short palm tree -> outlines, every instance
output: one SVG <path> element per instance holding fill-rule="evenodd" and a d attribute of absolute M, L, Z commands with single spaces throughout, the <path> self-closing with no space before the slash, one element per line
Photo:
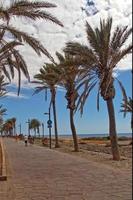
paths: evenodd
<path fill-rule="evenodd" d="M 131 113 L 131 128 L 133 132 L 133 100 L 130 96 L 127 101 L 122 100 L 124 101 L 121 103 L 121 110 L 119 111 L 124 113 L 124 117 L 126 117 L 126 113 Z"/>
<path fill-rule="evenodd" d="M 11 2 L 9 7 L 5 7 L 5 6 L 1 4 L 0 7 L 0 21 L 1 19 L 0 28 L 0 67 L 1 71 L 5 74 L 6 77 L 11 78 L 9 77 L 14 78 L 14 70 L 15 68 L 18 72 L 19 82 L 19 88 L 20 90 L 21 76 L 21 71 L 29 81 L 29 75 L 26 63 L 21 54 L 14 48 L 12 47 L 26 43 L 40 56 L 41 54 L 42 53 L 52 60 L 54 59 L 51 56 L 48 52 L 38 40 L 24 32 L 17 29 L 10 24 L 10 21 L 12 17 L 21 17 L 32 20 L 41 19 L 47 20 L 62 26 L 62 23 L 56 18 L 46 11 L 41 9 L 44 8 L 46 9 L 56 7 L 56 5 L 54 4 L 41 1 L 40 2 L 36 2 L 20 0 L 21 1 L 11 1 Z M 12 35 L 12 40 L 14 41 L 7 43 L 5 35 L 9 34 Z M 7 50 L 10 49 L 10 51 Z M 3 24 L 2 22 L 3 19 Z"/>
<path fill-rule="evenodd" d="M 9 133 L 10 128 L 10 124 L 5 122 L 5 123 L 2 124 L 1 129 L 1 135 L 6 135 L 6 137 Z"/>
<path fill-rule="evenodd" d="M 7 119 L 5 124 L 8 126 L 6 127 L 10 127 L 9 128 L 10 135 L 14 136 L 13 135 L 15 136 L 16 134 L 16 119 L 14 116 L 13 118 Z"/>
<path fill-rule="evenodd" d="M 34 81 L 32 82 L 40 85 L 37 87 L 36 88 L 34 94 L 38 93 L 44 90 L 46 90 L 45 91 L 47 95 L 47 90 L 50 90 L 51 96 L 51 102 L 53 109 L 54 123 L 55 139 L 55 148 L 57 148 L 59 147 L 58 134 L 57 122 L 56 105 L 56 96 L 57 84 L 58 84 L 60 80 L 60 76 L 59 71 L 56 67 L 55 64 L 50 64 L 46 63 L 40 70 L 40 73 L 35 75 L 34 77 L 36 81 Z"/>
<path fill-rule="evenodd" d="M 128 26 L 117 26 L 113 32 L 112 29 L 112 18 L 108 18 L 107 21 L 103 20 L 100 21 L 100 27 L 92 28 L 87 22 L 86 25 L 87 37 L 89 46 L 83 45 L 79 43 L 72 42 L 68 43 L 66 49 L 65 47 L 65 52 L 68 52 L 74 55 L 80 56 L 82 59 L 86 60 L 86 64 L 84 67 L 88 70 L 93 70 L 99 86 L 98 95 L 100 94 L 106 102 L 109 116 L 109 130 L 111 141 L 112 152 L 114 160 L 120 160 L 119 148 L 118 147 L 116 127 L 115 113 L 114 109 L 113 100 L 115 96 L 115 92 L 114 83 L 115 77 L 113 76 L 113 72 L 119 62 L 127 55 L 131 52 L 132 48 L 132 44 L 127 45 L 125 46 L 127 40 L 132 32 L 132 28 L 128 28 Z M 120 81 L 118 81 L 121 88 L 123 92 L 125 99 L 125 92 L 123 87 Z M 89 64 L 90 59 L 92 63 L 93 61 L 93 65 Z M 87 98 L 87 95 L 84 96 Z"/>
<path fill-rule="evenodd" d="M 3 125 L 3 129 L 2 127 L 3 133 L 4 131 L 6 135 L 13 136 L 13 128 L 14 128 L 13 124 L 12 119 L 7 119 Z"/>
<path fill-rule="evenodd" d="M 37 132 L 39 134 L 40 133 L 39 128 L 41 126 L 41 122 L 40 124 L 39 120 L 35 119 L 31 119 L 30 121 L 29 128 L 34 130 L 35 136 L 36 137 Z"/>

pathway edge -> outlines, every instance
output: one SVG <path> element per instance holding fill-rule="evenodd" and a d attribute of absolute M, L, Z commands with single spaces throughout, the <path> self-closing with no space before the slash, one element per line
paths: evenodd
<path fill-rule="evenodd" d="M 0 181 L 6 181 L 7 179 L 7 173 L 6 164 L 5 151 L 5 147 L 3 141 L 3 140 L 0 136 L 0 141 L 2 153 L 2 175 L 0 175 Z"/>

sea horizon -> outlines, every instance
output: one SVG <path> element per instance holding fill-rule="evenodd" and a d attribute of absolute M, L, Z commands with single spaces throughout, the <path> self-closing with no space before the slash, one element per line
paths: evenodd
<path fill-rule="evenodd" d="M 83 138 L 86 137 L 107 137 L 110 135 L 106 133 L 102 134 L 102 133 L 97 134 L 89 133 L 87 134 L 78 134 L 76 135 Z M 117 133 L 118 137 L 126 136 L 127 137 L 132 137 L 132 133 L 118 133 L 118 135 Z M 70 134 L 59 134 L 60 137 L 67 137 L 68 136 L 69 137 L 73 135 Z"/>
<path fill-rule="evenodd" d="M 91 134 L 87 133 L 89 134 L 78 134 L 76 135 L 80 138 L 84 138 L 99 137 L 107 137 L 110 135 L 106 133 L 102 134 L 102 133 L 97 134 L 89 133 Z M 118 137 L 132 137 L 132 133 L 118 133 L 118 135 L 117 133 Z M 72 137 L 72 134 L 59 134 L 58 137 L 64 138 L 68 138 Z M 44 134 L 44 137 L 49 137 L 49 135 L 48 134 Z M 52 137 L 54 137 L 54 134 L 52 134 Z"/>

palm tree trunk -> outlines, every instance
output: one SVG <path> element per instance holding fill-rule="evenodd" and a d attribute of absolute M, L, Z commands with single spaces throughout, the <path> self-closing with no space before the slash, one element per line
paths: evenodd
<path fill-rule="evenodd" d="M 16 125 L 14 125 L 14 137 L 16 134 Z"/>
<path fill-rule="evenodd" d="M 76 130 L 74 123 L 74 110 L 72 109 L 70 109 L 70 122 L 72 134 L 73 137 L 74 147 L 75 152 L 78 152 L 79 150 L 77 137 Z"/>
<path fill-rule="evenodd" d="M 34 127 L 34 135 L 36 139 L 36 129 Z"/>
<path fill-rule="evenodd" d="M 106 101 L 107 103 L 108 112 L 109 116 L 109 132 L 110 136 L 111 144 L 113 159 L 114 160 L 119 161 L 120 159 L 119 147 L 118 146 L 118 141 L 116 129 L 115 117 L 115 113 L 114 108 L 113 101 L 114 100 L 110 99 Z"/>
<path fill-rule="evenodd" d="M 55 98 L 55 96 L 52 103 L 53 106 L 53 110 L 54 122 L 55 138 L 55 148 L 59 148 L 58 134 L 57 123 L 56 111 Z"/>
<path fill-rule="evenodd" d="M 133 133 L 133 113 L 131 111 L 131 129 Z"/>
<path fill-rule="evenodd" d="M 133 114 L 131 110 L 131 128 L 133 134 Z M 133 145 L 133 138 L 132 141 L 131 140 L 130 145 Z"/>
<path fill-rule="evenodd" d="M 38 125 L 37 130 L 38 136 L 40 139 L 40 130 Z"/>

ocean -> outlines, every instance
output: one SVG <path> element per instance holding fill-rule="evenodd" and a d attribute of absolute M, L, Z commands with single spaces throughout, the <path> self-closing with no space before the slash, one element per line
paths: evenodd
<path fill-rule="evenodd" d="M 78 137 L 83 138 L 100 137 L 107 137 L 110 135 L 106 134 L 77 134 Z M 132 133 L 118 133 L 118 137 L 132 137 Z M 70 134 L 59 134 L 59 137 L 65 138 L 69 138 L 73 136 Z M 52 137 L 54 136 L 53 134 Z"/>
<path fill-rule="evenodd" d="M 98 137 L 102 137 L 100 138 L 104 137 L 108 137 L 110 135 L 106 133 L 104 134 L 78 134 L 76 135 L 80 138 L 87 138 Z M 118 135 L 117 133 L 118 137 L 127 137 L 132 138 L 132 133 L 118 133 Z M 72 134 L 59 134 L 59 138 L 72 138 Z M 44 134 L 44 137 L 49 137 L 49 135 L 48 134 Z M 53 139 L 55 137 L 53 133 L 52 133 L 51 137 L 52 136 Z M 42 137 L 42 134 L 40 134 L 40 137 Z M 33 135 L 35 134 L 30 134 Z"/>

